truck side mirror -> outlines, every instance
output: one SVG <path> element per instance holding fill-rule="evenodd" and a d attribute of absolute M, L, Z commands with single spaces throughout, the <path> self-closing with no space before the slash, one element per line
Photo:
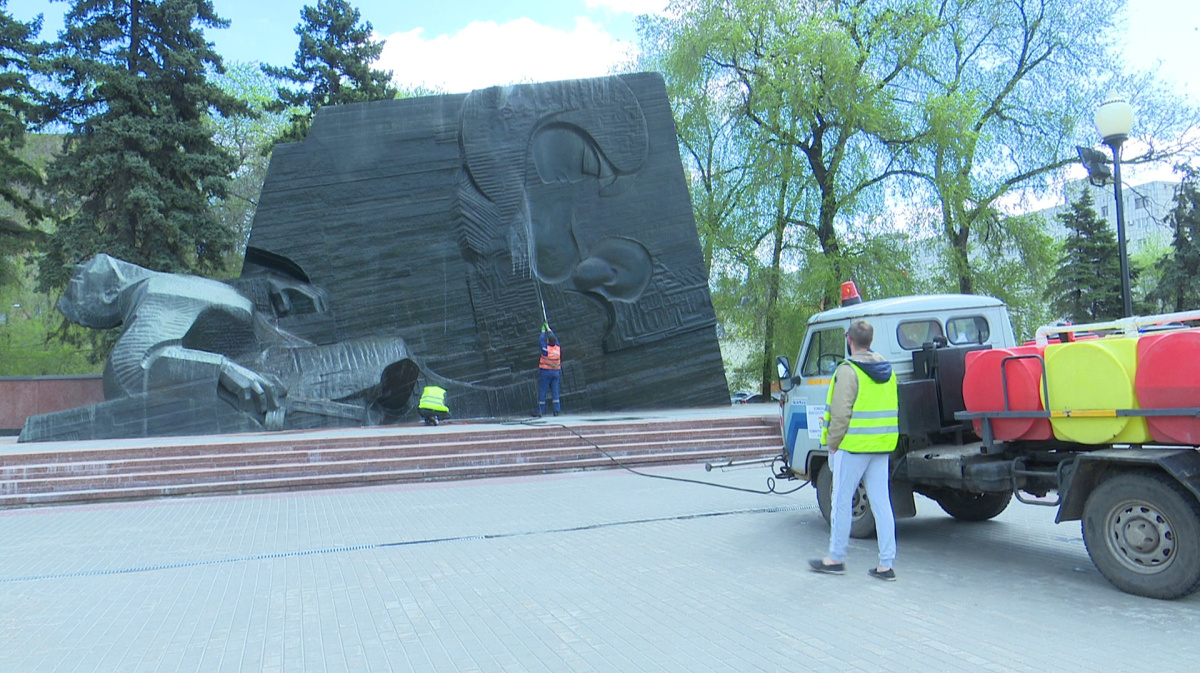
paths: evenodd
<path fill-rule="evenodd" d="M 792 378 L 789 357 L 780 355 L 776 357 L 777 376 L 779 380 L 781 390 L 787 392 L 791 390 L 794 385 Z"/>

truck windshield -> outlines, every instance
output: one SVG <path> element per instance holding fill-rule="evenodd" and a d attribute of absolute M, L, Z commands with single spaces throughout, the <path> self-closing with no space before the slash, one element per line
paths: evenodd
<path fill-rule="evenodd" d="M 844 327 L 834 327 L 813 332 L 804 356 L 801 374 L 806 377 L 831 375 L 835 370 L 838 363 L 845 357 L 846 341 Z"/>

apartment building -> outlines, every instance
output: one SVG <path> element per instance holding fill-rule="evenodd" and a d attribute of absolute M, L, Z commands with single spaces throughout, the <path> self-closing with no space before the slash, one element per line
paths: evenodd
<path fill-rule="evenodd" d="M 1173 232 L 1166 222 L 1167 215 L 1174 206 L 1174 196 L 1181 183 L 1173 181 L 1154 181 L 1136 185 L 1123 185 L 1122 195 L 1125 211 L 1125 226 L 1128 252 L 1134 254 L 1147 244 L 1170 245 Z M 1097 216 L 1108 221 L 1115 237 L 1117 229 L 1116 203 L 1113 187 L 1109 185 L 1102 187 L 1093 186 L 1085 178 L 1067 183 L 1063 190 L 1063 200 L 1059 205 L 1033 212 L 1043 216 L 1047 224 L 1047 232 L 1060 239 L 1066 235 L 1066 230 L 1056 216 L 1069 209 L 1071 204 L 1079 199 L 1083 190 L 1090 190 Z"/>

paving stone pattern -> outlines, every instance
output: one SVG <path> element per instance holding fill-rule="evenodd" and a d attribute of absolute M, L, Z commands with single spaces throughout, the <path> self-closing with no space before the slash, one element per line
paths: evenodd
<path fill-rule="evenodd" d="M 874 541 L 852 541 L 846 576 L 822 576 L 806 570 L 806 560 L 822 554 L 828 536 L 810 488 L 790 495 L 761 495 L 609 470 L 534 477 L 0 511 L 0 671 L 1180 671 L 1200 660 L 1200 595 L 1171 603 L 1135 597 L 1114 590 L 1091 566 L 1076 524 L 1055 525 L 1049 508 L 1014 505 L 994 522 L 958 523 L 922 499 L 917 518 L 899 522 L 898 583 L 882 583 L 865 575 L 875 558 Z M 767 466 L 708 472 L 697 466 L 646 469 L 646 473 L 762 490 L 769 472 Z"/>

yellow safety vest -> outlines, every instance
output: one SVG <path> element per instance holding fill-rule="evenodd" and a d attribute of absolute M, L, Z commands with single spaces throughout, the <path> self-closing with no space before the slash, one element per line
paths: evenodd
<path fill-rule="evenodd" d="M 888 381 L 881 383 L 876 382 L 858 366 L 851 364 L 859 383 L 858 394 L 852 408 L 852 413 L 847 432 L 838 449 L 855 453 L 886 453 L 896 449 L 899 437 L 898 420 L 898 400 L 896 376 L 894 370 Z M 826 407 L 822 422 L 821 445 L 827 445 L 828 429 L 831 418 L 830 408 L 833 400 L 834 386 L 831 382 L 827 396 Z"/>
<path fill-rule="evenodd" d="M 449 410 L 444 401 L 446 392 L 443 388 L 436 386 L 426 386 L 423 390 L 419 404 L 419 408 L 448 414 Z"/>

